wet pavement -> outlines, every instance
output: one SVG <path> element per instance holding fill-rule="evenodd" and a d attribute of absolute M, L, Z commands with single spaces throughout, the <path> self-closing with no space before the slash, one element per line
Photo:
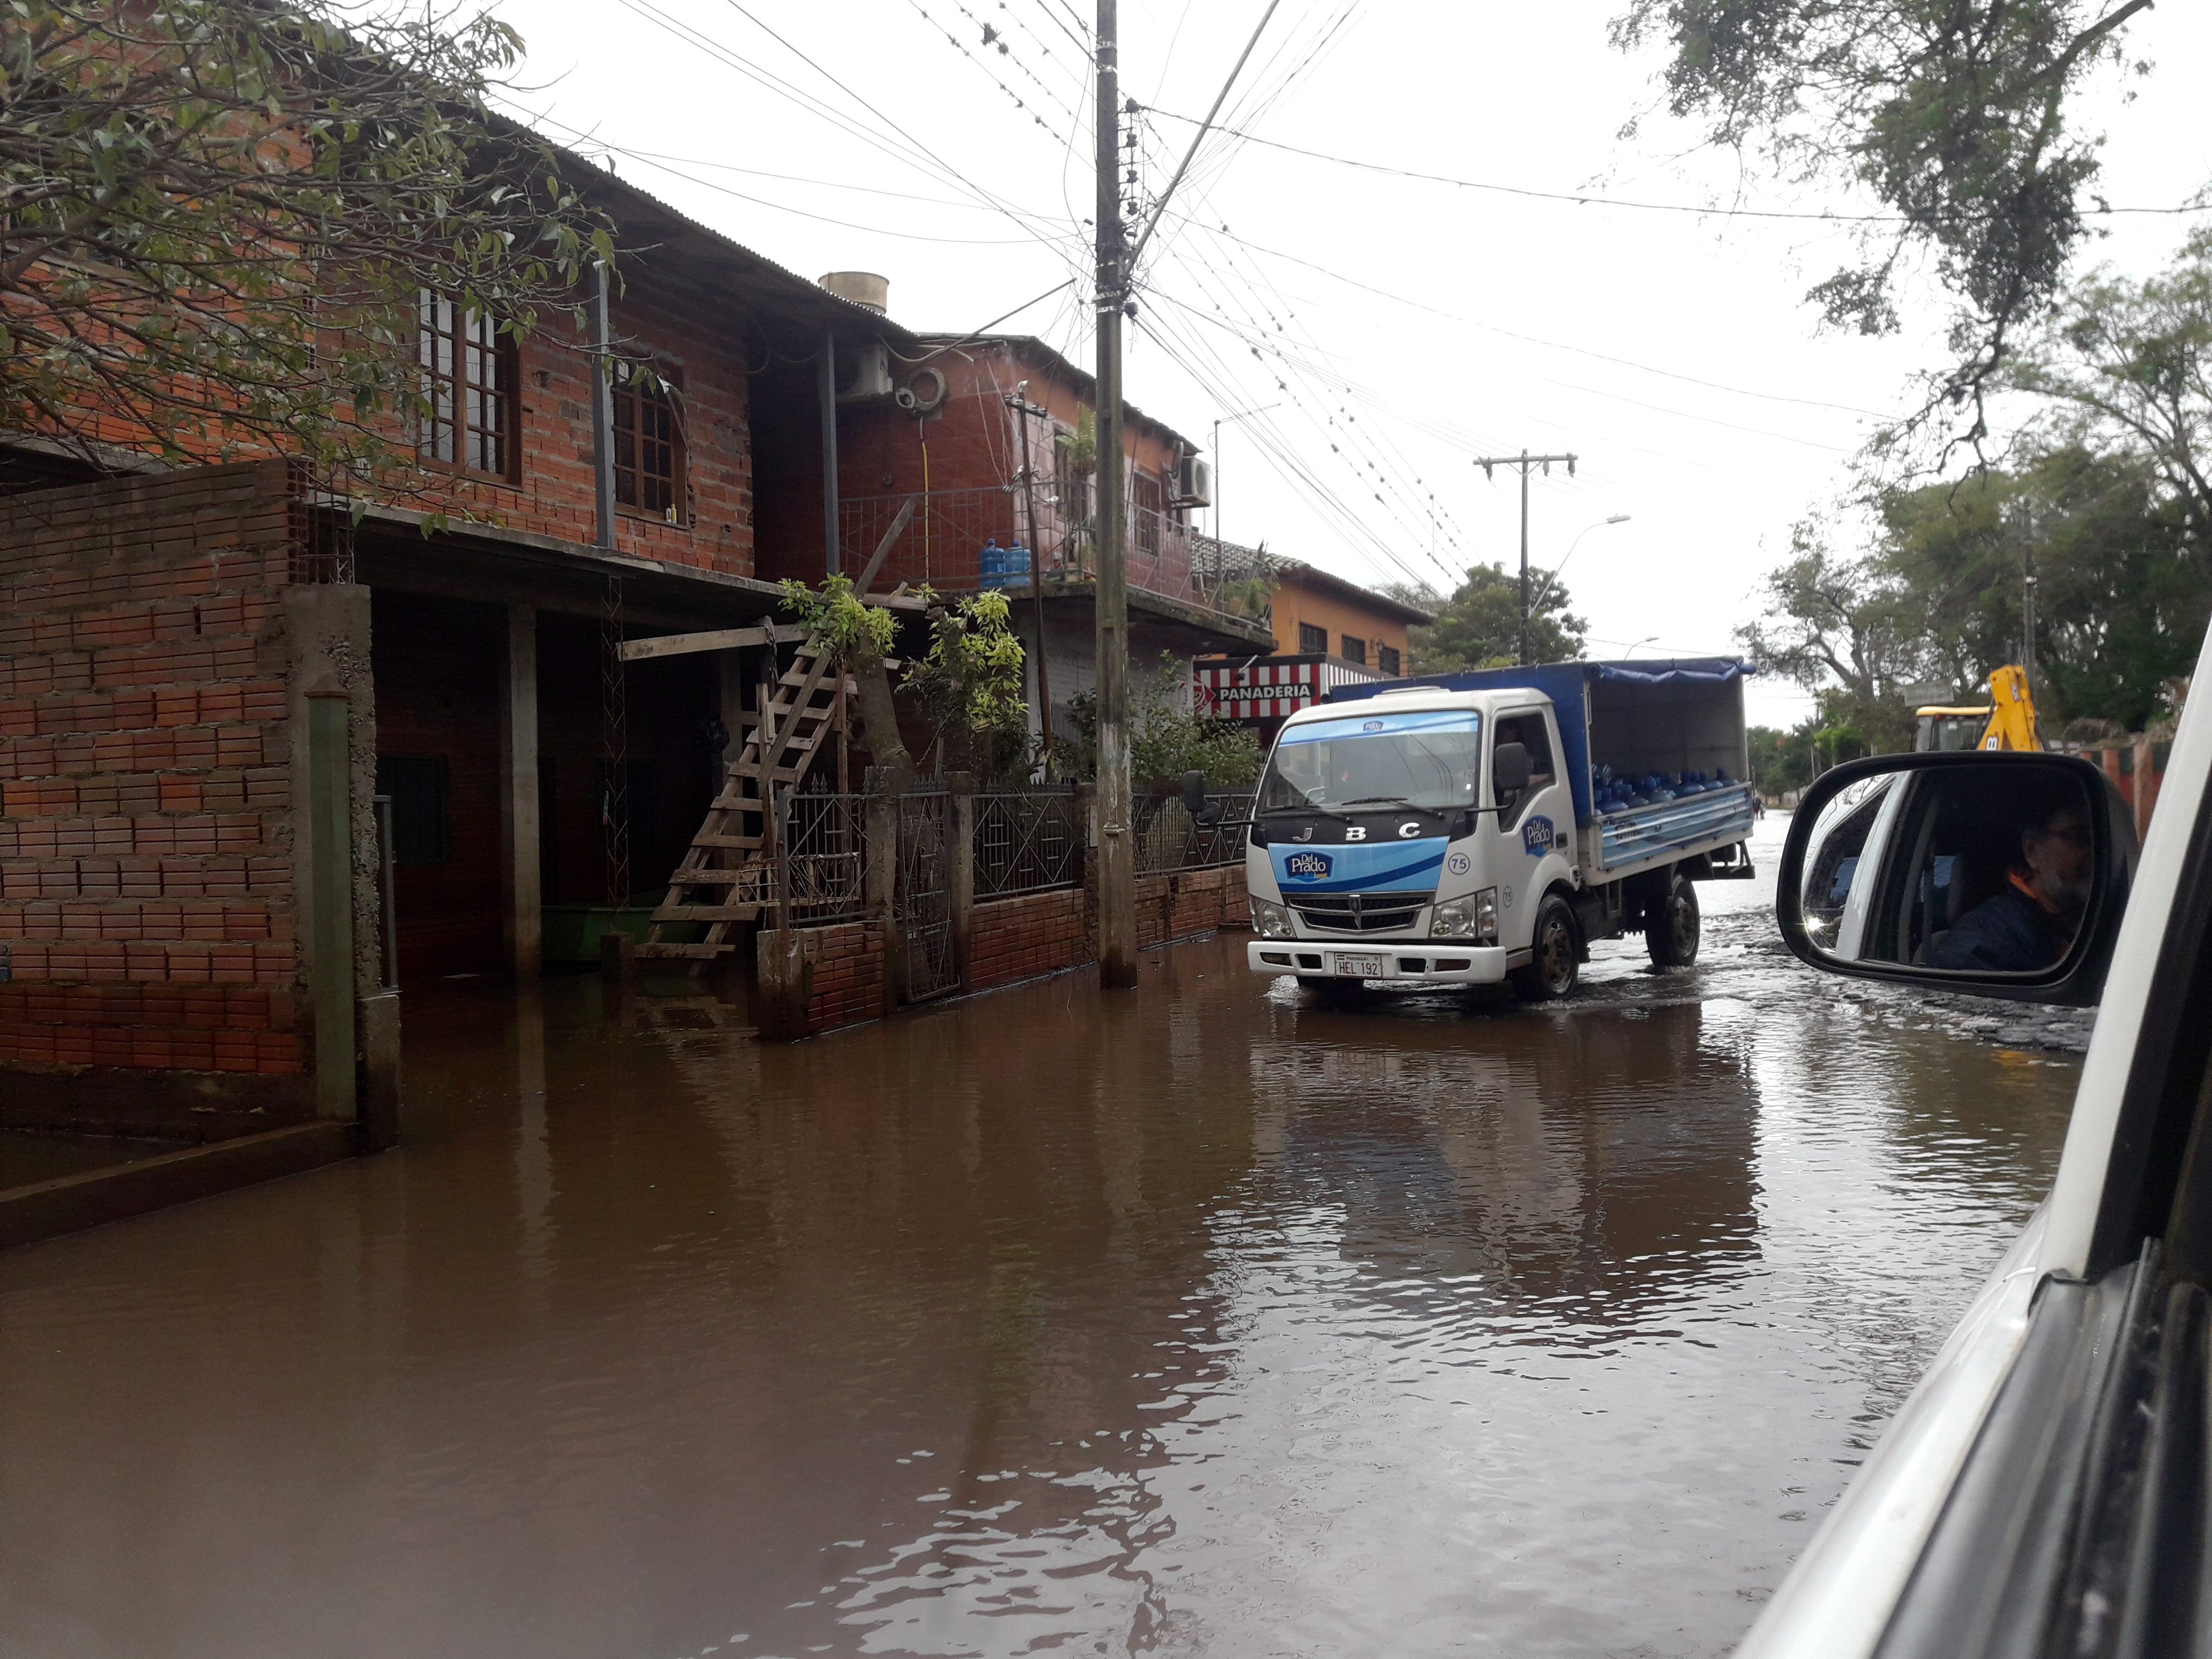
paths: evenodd
<path fill-rule="evenodd" d="M 1771 948 L 1762 883 L 1708 884 L 1706 952 L 1695 970 L 1655 974 L 1637 945 L 1601 945 L 1582 994 L 1553 1009 L 1416 996 L 1329 1012 L 1244 973 L 1241 936 L 1148 954 L 1137 994 L 1105 999 L 1076 974 L 783 1048 L 753 1043 L 738 1006 L 708 995 L 618 1001 L 592 980 L 553 982 L 531 999 L 481 981 L 409 995 L 410 1144 L 404 1151 L 0 1257 L 0 1655 L 653 1659 L 797 1654 L 1663 1655 L 1723 1653 L 1741 1635 L 2051 1176 L 2078 1065 L 2063 1047 L 2008 1045 L 1988 1009 L 1933 1008 L 1816 978 Z"/>

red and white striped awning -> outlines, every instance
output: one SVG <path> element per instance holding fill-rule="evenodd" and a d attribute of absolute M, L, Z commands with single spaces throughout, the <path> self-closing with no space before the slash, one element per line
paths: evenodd
<path fill-rule="evenodd" d="M 1322 656 L 1261 658 L 1240 664 L 1194 665 L 1194 696 L 1200 710 L 1219 719 L 1249 720 L 1279 720 L 1314 702 L 1337 684 L 1379 678 L 1349 664 Z"/>

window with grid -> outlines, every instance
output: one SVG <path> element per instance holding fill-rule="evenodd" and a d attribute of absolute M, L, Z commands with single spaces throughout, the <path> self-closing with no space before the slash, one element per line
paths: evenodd
<path fill-rule="evenodd" d="M 1328 634 L 1324 627 L 1302 623 L 1298 626 L 1298 650 L 1301 654 L 1327 655 L 1328 652 Z"/>
<path fill-rule="evenodd" d="M 1379 645 L 1376 648 L 1376 666 L 1381 673 L 1388 677 L 1397 677 L 1401 674 L 1401 653 L 1396 647 Z"/>
<path fill-rule="evenodd" d="M 501 337 L 493 319 L 425 290 L 419 299 L 418 355 L 423 407 L 418 433 L 418 455 L 424 461 L 468 473 L 505 479 L 514 477 L 516 461 L 516 355 L 512 340 Z"/>
<path fill-rule="evenodd" d="M 1341 638 L 1341 655 L 1346 662 L 1364 665 L 1367 659 L 1367 647 L 1365 640 L 1345 634 Z"/>
<path fill-rule="evenodd" d="M 617 504 L 676 523 L 680 522 L 681 443 L 673 403 L 664 390 L 648 386 L 617 386 L 613 389 L 615 493 Z"/>

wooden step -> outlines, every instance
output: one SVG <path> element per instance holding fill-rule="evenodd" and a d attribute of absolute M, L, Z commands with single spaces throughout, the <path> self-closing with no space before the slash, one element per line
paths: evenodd
<path fill-rule="evenodd" d="M 635 955 L 639 959 L 678 959 L 711 960 L 736 948 L 736 941 L 720 944 L 682 944 L 658 941 L 646 941 L 635 945 Z"/>
<path fill-rule="evenodd" d="M 766 907 L 759 903 L 729 905 L 704 905 L 665 904 L 653 912 L 651 920 L 655 922 L 714 921 L 744 921 L 755 920 Z"/>

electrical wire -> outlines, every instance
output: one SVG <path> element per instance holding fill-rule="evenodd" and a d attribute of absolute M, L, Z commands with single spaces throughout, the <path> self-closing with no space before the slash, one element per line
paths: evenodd
<path fill-rule="evenodd" d="M 1459 188 L 1582 206 L 1601 206 L 1696 216 L 1836 223 L 1908 224 L 1923 222 L 1922 219 L 1899 214 L 1845 214 L 1834 212 L 1727 207 L 1653 202 L 1589 193 L 1548 191 L 1426 173 L 1317 151 L 1217 124 L 1214 131 L 1257 146 L 1352 169 Z M 2099 206 L 2081 210 L 2082 216 L 2172 216 L 2212 212 L 2212 202 L 2197 202 L 2172 206 L 2141 207 Z M 1154 111 L 1170 119 L 1200 126 L 1200 119 L 1168 110 Z M 1934 216 L 1957 221 L 1996 216 L 1961 214 Z"/>

